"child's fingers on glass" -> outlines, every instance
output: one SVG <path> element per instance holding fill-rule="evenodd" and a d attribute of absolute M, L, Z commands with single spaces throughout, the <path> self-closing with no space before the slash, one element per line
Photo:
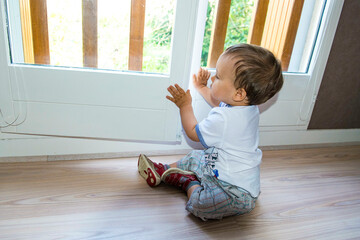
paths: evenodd
<path fill-rule="evenodd" d="M 167 89 L 169 93 L 173 96 L 175 95 L 174 91 L 170 88 L 172 87 L 168 87 Z"/>
<path fill-rule="evenodd" d="M 176 89 L 177 89 L 180 94 L 184 94 L 186 92 L 182 89 L 184 88 L 182 88 L 177 84 L 175 84 Z"/>
<path fill-rule="evenodd" d="M 179 90 L 175 88 L 175 87 L 171 85 L 168 89 L 169 92 L 175 99 L 180 97 L 181 94 L 180 94 Z"/>
<path fill-rule="evenodd" d="M 210 76 L 210 72 L 206 69 L 202 69 L 204 70 L 202 71 L 200 76 L 201 80 L 205 82 L 206 81 L 208 80 Z"/>
<path fill-rule="evenodd" d="M 175 103 L 175 99 L 169 96 L 166 96 L 167 99 Z"/>
<path fill-rule="evenodd" d="M 176 89 L 171 85 L 168 87 L 168 90 L 171 94 L 171 92 L 175 92 Z"/>
<path fill-rule="evenodd" d="M 200 80 L 202 76 L 202 68 L 200 68 L 197 75 L 197 76 Z"/>
<path fill-rule="evenodd" d="M 196 74 L 193 74 L 193 81 L 196 82 L 197 81 L 197 77 Z"/>

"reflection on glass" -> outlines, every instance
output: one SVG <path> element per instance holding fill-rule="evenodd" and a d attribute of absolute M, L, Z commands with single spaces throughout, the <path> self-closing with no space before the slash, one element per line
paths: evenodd
<path fill-rule="evenodd" d="M 130 69 L 138 71 L 160 73 L 169 73 L 169 66 L 171 54 L 171 42 L 174 17 L 175 0 L 164 1 L 160 0 L 125 0 L 121 1 L 115 0 L 46 0 L 38 1 L 20 0 L 18 6 L 8 1 L 10 17 L 18 16 L 20 11 L 21 29 L 11 29 L 11 41 L 22 48 L 12 48 L 12 55 L 19 54 L 14 51 L 22 51 L 23 59 L 17 58 L 12 60 L 17 63 L 41 64 L 74 67 L 87 67 L 118 70 L 126 70 Z M 131 67 L 131 58 L 138 62 L 136 67 Z M 131 51 L 135 56 L 128 56 Z M 15 36 L 23 36 L 17 40 Z M 129 49 L 131 45 L 136 47 L 133 49 Z M 12 34 L 17 31 L 22 34 Z"/>

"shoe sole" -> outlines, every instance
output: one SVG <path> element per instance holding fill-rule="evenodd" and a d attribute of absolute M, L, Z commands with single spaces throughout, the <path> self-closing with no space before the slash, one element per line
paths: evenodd
<path fill-rule="evenodd" d="M 144 178 L 149 186 L 154 187 L 160 184 L 161 183 L 161 179 L 159 174 L 155 171 L 154 166 L 150 161 L 144 154 L 140 154 L 138 160 L 138 171 L 140 175 Z"/>
<path fill-rule="evenodd" d="M 167 175 L 174 173 L 178 173 L 186 175 L 197 175 L 193 172 L 184 170 L 177 168 L 169 168 L 169 169 L 165 171 L 162 175 L 161 180 L 164 181 Z"/>

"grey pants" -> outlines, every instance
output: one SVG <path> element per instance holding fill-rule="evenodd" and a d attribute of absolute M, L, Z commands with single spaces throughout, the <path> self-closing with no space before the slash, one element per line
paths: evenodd
<path fill-rule="evenodd" d="M 222 219 L 223 217 L 248 213 L 255 207 L 256 198 L 254 198 L 245 190 L 238 187 L 217 179 L 210 166 L 211 162 L 217 161 L 216 160 L 217 155 L 213 148 L 211 148 L 204 151 L 200 150 L 195 150 L 191 152 L 177 163 L 177 167 L 181 169 L 194 172 L 201 183 L 201 187 L 194 190 L 186 206 L 186 209 L 193 214 L 205 221 L 209 219 Z"/>

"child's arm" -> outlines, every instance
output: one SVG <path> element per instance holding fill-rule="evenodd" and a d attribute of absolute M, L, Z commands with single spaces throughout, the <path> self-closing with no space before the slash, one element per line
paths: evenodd
<path fill-rule="evenodd" d="M 179 107 L 181 119 L 182 124 L 186 134 L 191 140 L 199 142 L 199 139 L 196 132 L 195 128 L 197 124 L 197 121 L 194 114 L 192 106 L 192 99 L 190 94 L 190 90 L 184 91 L 179 85 L 175 84 L 175 88 L 174 86 L 170 86 L 169 85 L 168 90 L 172 97 L 168 96 L 166 96 L 166 98 L 173 102 Z"/>
<path fill-rule="evenodd" d="M 207 103 L 211 105 L 212 107 L 216 107 L 219 106 L 220 102 L 212 98 L 210 91 L 210 90 L 207 86 L 207 82 L 210 77 L 210 73 L 208 70 L 201 68 L 200 68 L 197 75 L 194 74 L 193 77 L 193 82 L 194 86 L 199 93 L 200 93 Z"/>

